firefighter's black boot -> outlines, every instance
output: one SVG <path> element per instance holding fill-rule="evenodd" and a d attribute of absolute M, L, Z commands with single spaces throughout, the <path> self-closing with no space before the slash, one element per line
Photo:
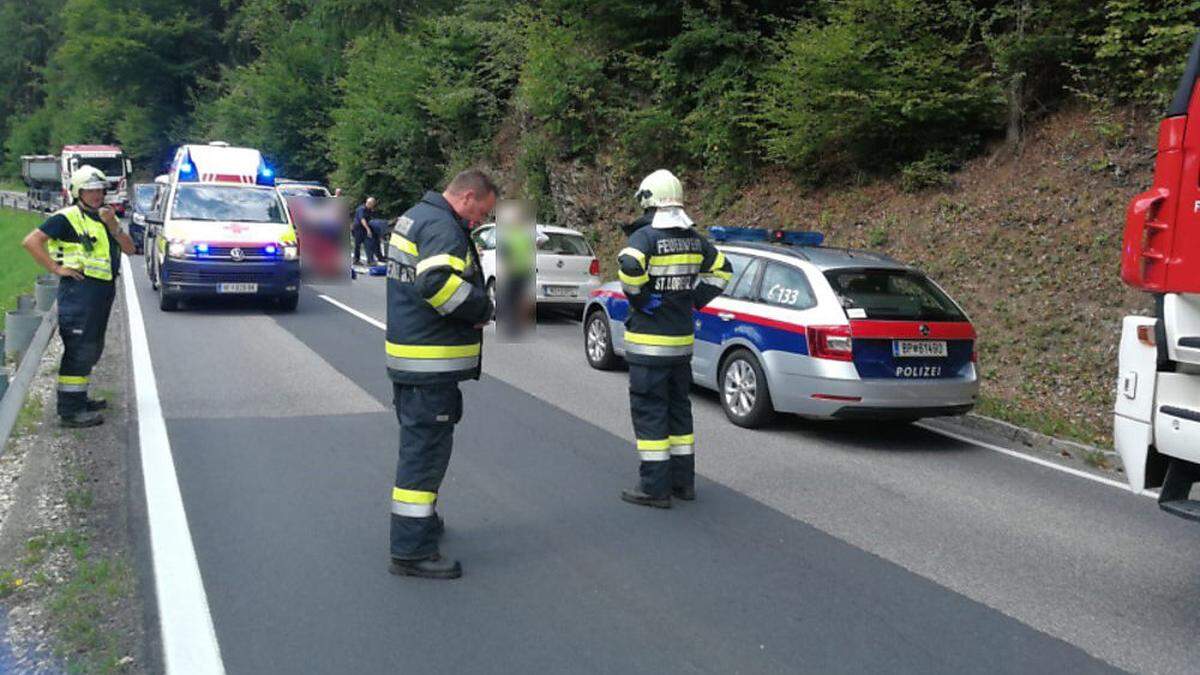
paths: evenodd
<path fill-rule="evenodd" d="M 644 492 L 640 488 L 622 490 L 621 495 L 621 499 L 627 502 L 638 505 L 667 509 L 671 508 L 671 503 L 670 496 L 660 497 L 656 497 Z"/>
<path fill-rule="evenodd" d="M 104 419 L 102 415 L 95 411 L 86 410 L 60 416 L 60 425 L 65 428 L 84 428 L 97 426 L 103 423 Z"/>
<path fill-rule="evenodd" d="M 108 408 L 108 402 L 103 399 L 93 399 L 89 398 L 86 402 L 86 410 L 95 412 L 105 410 Z"/>
<path fill-rule="evenodd" d="M 406 560 L 393 558 L 389 570 L 391 574 L 402 576 L 411 576 L 435 579 L 455 579 L 462 576 L 462 567 L 458 560 L 443 559 L 440 555 L 436 554 L 432 557 L 418 560 Z"/>
<path fill-rule="evenodd" d="M 687 501 L 694 501 L 696 497 L 694 486 L 677 486 L 672 488 L 672 495 L 677 498 Z"/>

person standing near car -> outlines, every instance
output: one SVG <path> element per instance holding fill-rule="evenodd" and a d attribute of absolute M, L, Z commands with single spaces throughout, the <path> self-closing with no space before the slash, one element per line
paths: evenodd
<path fill-rule="evenodd" d="M 396 476 L 391 499 L 390 572 L 397 575 L 447 579 L 461 577 L 460 562 L 440 557 L 439 538 L 444 524 L 436 510 L 439 489 L 450 459 L 454 427 L 463 414 L 459 381 L 479 378 L 481 369 L 482 329 L 495 312 L 485 288 L 481 268 L 468 232 L 471 224 L 483 220 L 495 205 L 498 191 L 492 180 L 482 171 L 470 170 L 459 173 L 441 193 L 429 191 L 396 221 L 388 248 L 386 353 L 388 374 L 393 384 L 394 405 L 401 430 Z"/>
<path fill-rule="evenodd" d="M 70 176 L 69 185 L 73 204 L 56 212 L 23 239 L 23 246 L 40 265 L 60 278 L 57 299 L 60 335 L 63 343 L 57 386 L 57 410 L 62 426 L 72 428 L 91 427 L 104 422 L 100 411 L 107 407 L 107 401 L 88 398 L 89 378 L 102 353 L 120 266 L 120 251 L 133 256 L 136 247 L 129 235 L 123 231 L 112 209 L 103 204 L 108 187 L 107 178 L 99 169 L 85 164 Z"/>
<path fill-rule="evenodd" d="M 357 266 L 361 265 L 361 252 L 365 244 L 368 265 L 374 265 L 376 260 L 376 250 L 377 246 L 370 222 L 375 215 L 376 199 L 368 195 L 364 203 L 356 208 L 352 228 L 354 243 L 354 250 L 353 265 Z"/>
<path fill-rule="evenodd" d="M 619 277 L 630 305 L 625 331 L 626 359 L 629 365 L 631 415 L 640 462 L 638 487 L 621 491 L 622 500 L 639 505 L 670 509 L 672 496 L 689 501 L 695 498 L 694 434 L 690 401 L 692 347 L 694 342 L 693 310 L 702 308 L 721 293 L 733 274 L 729 261 L 702 235 L 693 229 L 693 222 L 683 209 L 682 183 L 669 171 L 657 170 L 643 180 L 635 196 L 644 213 L 633 225 L 627 246 L 618 255 Z"/>

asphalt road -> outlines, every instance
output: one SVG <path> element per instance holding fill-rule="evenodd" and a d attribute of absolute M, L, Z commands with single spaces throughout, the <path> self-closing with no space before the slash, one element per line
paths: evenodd
<path fill-rule="evenodd" d="M 464 385 L 467 413 L 456 434 L 455 454 L 439 503 L 448 525 L 443 550 L 464 560 L 465 578 L 449 583 L 393 577 L 386 573 L 388 506 L 398 435 L 377 327 L 317 297 L 323 293 L 370 316 L 384 319 L 383 280 L 306 288 L 298 313 L 280 313 L 248 303 L 210 303 L 162 314 L 139 266 L 133 266 L 183 501 L 226 670 L 231 673 L 418 672 L 1088 672 L 1114 669 L 1171 673 L 1195 672 L 1200 659 L 1200 528 L 1159 513 L 1151 500 L 913 428 L 820 424 L 785 418 L 767 430 L 747 431 L 727 423 L 713 394 L 695 394 L 699 500 L 665 511 L 633 507 L 616 499 L 637 473 L 624 374 L 593 372 L 584 361 L 578 324 L 548 319 L 531 345 L 500 345 L 487 336 L 484 379 Z"/>

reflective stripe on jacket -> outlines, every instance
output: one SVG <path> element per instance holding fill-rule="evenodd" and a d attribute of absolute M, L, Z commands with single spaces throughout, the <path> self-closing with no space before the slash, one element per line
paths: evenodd
<path fill-rule="evenodd" d="M 478 378 L 481 364 L 482 331 L 474 326 L 490 320 L 493 309 L 485 290 L 480 266 L 466 227 L 440 193 L 428 192 L 419 202 L 398 219 L 388 244 L 387 291 L 388 308 L 386 358 L 389 375 L 393 381 L 406 384 L 428 384 Z"/>
<path fill-rule="evenodd" d="M 691 228 L 654 228 L 647 225 L 632 233 L 627 247 L 618 253 L 619 277 L 630 304 L 630 312 L 626 321 L 625 345 L 627 361 L 646 365 L 668 365 L 689 360 L 694 342 L 693 309 L 702 308 L 723 291 L 731 276 L 731 266 L 722 254 L 703 236 Z"/>
<path fill-rule="evenodd" d="M 51 239 L 48 248 L 51 258 L 63 266 L 80 271 L 87 277 L 110 282 L 113 278 L 111 254 L 107 229 L 103 223 L 85 214 L 77 204 L 57 211 L 53 215 L 63 215 L 79 238 L 81 242 L 73 242 Z"/>

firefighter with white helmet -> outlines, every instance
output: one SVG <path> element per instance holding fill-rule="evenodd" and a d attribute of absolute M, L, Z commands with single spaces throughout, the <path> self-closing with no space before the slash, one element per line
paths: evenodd
<path fill-rule="evenodd" d="M 107 407 L 106 401 L 88 398 L 89 377 L 103 350 L 106 330 L 116 290 L 115 280 L 120 266 L 119 250 L 132 256 L 136 248 L 132 240 L 123 230 L 111 208 L 104 206 L 104 197 L 109 185 L 103 171 L 85 164 L 74 171 L 69 182 L 72 205 L 58 211 L 25 237 L 23 245 L 40 265 L 60 278 L 57 300 L 60 334 L 64 347 L 58 377 L 57 411 L 64 427 L 87 427 L 102 424 L 103 418 L 99 411 Z"/>
<path fill-rule="evenodd" d="M 694 499 L 694 439 L 690 401 L 691 358 L 694 335 L 692 312 L 719 296 L 732 275 L 730 262 L 696 229 L 683 207 L 683 190 L 679 179 L 667 170 L 657 170 L 642 180 L 635 197 L 644 214 L 625 229 L 630 233 L 628 246 L 618 253 L 619 277 L 630 305 L 625 331 L 626 359 L 629 365 L 631 414 L 640 461 L 640 482 L 637 488 L 622 491 L 622 500 L 640 505 L 669 508 L 672 496 L 689 501 Z"/>

